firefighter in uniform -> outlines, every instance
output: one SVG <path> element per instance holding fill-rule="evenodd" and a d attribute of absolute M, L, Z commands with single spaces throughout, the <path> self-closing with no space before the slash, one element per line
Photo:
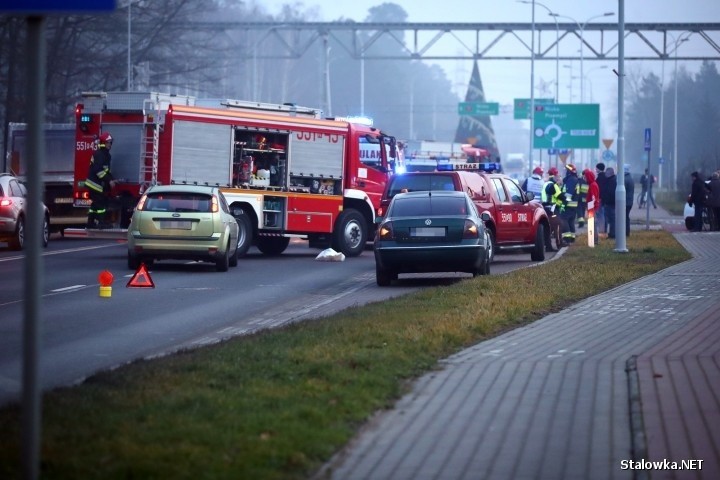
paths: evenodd
<path fill-rule="evenodd" d="M 88 188 L 91 202 L 88 215 L 87 228 L 103 228 L 108 226 L 105 221 L 109 200 L 110 189 L 115 185 L 110 169 L 111 161 L 110 151 L 112 144 L 113 138 L 107 131 L 99 135 L 98 143 L 98 148 L 93 154 L 91 159 L 88 174 L 84 184 Z"/>
<path fill-rule="evenodd" d="M 579 227 L 581 228 L 585 225 L 586 221 L 585 217 L 587 206 L 585 200 L 588 194 L 589 186 L 584 176 L 581 176 L 578 181 L 578 201 L 577 222 Z"/>
<path fill-rule="evenodd" d="M 563 234 L 563 239 L 567 242 L 574 242 L 576 237 L 575 232 L 575 225 L 576 217 L 579 205 L 579 190 L 577 170 L 574 164 L 568 163 L 566 166 L 566 175 L 563 181 L 563 185 L 562 190 L 565 197 L 565 207 L 562 215 L 568 225 L 569 230 Z"/>
<path fill-rule="evenodd" d="M 534 201 L 541 201 L 541 198 L 544 185 L 542 178 L 544 172 L 542 167 L 538 166 L 533 169 L 531 176 L 526 179 L 523 183 L 521 187 L 525 192 L 532 192 L 534 195 Z"/>
<path fill-rule="evenodd" d="M 552 247 L 550 239 L 555 234 L 558 249 L 566 242 L 563 241 L 565 233 L 569 232 L 569 228 L 562 214 L 565 207 L 565 198 L 561 188 L 556 181 L 559 174 L 557 168 L 551 167 L 548 171 L 548 179 L 545 183 L 541 195 L 541 201 L 550 221 L 550 228 L 551 232 L 546 236 L 546 251 L 556 251 Z"/>

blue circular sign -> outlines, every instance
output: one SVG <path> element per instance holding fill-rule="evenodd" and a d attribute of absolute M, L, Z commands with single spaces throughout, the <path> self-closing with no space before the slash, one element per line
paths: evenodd
<path fill-rule="evenodd" d="M 602 159 L 606 161 L 611 161 L 615 159 L 615 155 L 613 151 L 608 149 L 602 152 Z"/>

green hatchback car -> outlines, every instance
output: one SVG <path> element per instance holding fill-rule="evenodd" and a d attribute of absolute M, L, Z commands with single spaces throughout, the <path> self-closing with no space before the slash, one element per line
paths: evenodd
<path fill-rule="evenodd" d="M 376 266 L 376 281 L 379 286 L 387 286 L 402 273 L 451 272 L 466 272 L 475 275 L 488 275 L 490 271 L 489 247 L 490 241 L 489 235 L 475 206 L 466 193 L 454 191 L 423 191 L 397 194 L 390 203 L 385 217 L 380 220 L 374 243 L 374 250 Z"/>
<path fill-rule="evenodd" d="M 155 261 L 169 259 L 202 261 L 215 263 L 217 271 L 227 271 L 229 266 L 237 267 L 238 259 L 237 248 L 239 233 L 239 227 L 218 187 L 180 184 L 152 186 L 143 194 L 134 210 L 128 230 L 128 268 L 136 270 L 142 261 L 149 266 Z"/>

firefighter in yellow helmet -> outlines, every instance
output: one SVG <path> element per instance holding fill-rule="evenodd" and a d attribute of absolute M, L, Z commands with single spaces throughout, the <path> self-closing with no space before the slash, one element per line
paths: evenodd
<path fill-rule="evenodd" d="M 567 242 L 571 243 L 575 241 L 576 234 L 575 229 L 575 225 L 576 217 L 579 205 L 579 187 L 577 170 L 574 164 L 568 163 L 566 166 L 566 174 L 563 180 L 562 192 L 565 197 L 565 208 L 562 214 L 568 225 L 569 231 L 563 233 L 563 239 Z"/>
<path fill-rule="evenodd" d="M 109 202 L 110 189 L 116 184 L 110 171 L 111 159 L 110 150 L 112 146 L 113 138 L 107 131 L 100 134 L 98 141 L 98 148 L 93 154 L 91 159 L 87 177 L 84 184 L 88 188 L 91 201 L 91 205 L 89 209 L 87 224 L 87 228 L 104 228 L 109 227 L 105 219 Z"/>

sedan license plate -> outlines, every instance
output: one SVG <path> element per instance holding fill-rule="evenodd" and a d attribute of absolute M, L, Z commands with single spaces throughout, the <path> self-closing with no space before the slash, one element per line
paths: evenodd
<path fill-rule="evenodd" d="M 160 220 L 160 229 L 170 229 L 191 230 L 192 228 L 192 222 L 188 220 Z"/>
<path fill-rule="evenodd" d="M 418 227 L 416 228 L 411 228 L 410 233 L 412 237 L 445 237 L 445 227 Z"/>
<path fill-rule="evenodd" d="M 59 197 L 54 199 L 54 203 L 57 204 L 71 204 L 73 203 L 73 199 L 69 197 Z"/>

